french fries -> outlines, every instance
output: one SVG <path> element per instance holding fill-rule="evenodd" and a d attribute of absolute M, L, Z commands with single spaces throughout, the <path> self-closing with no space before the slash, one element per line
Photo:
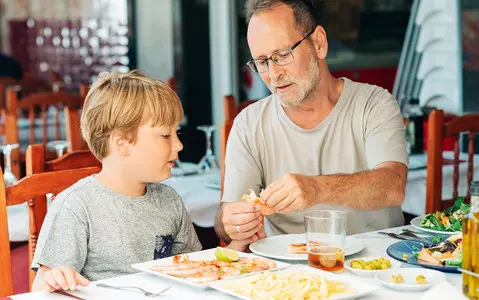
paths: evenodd
<path fill-rule="evenodd" d="M 350 288 L 347 283 L 327 279 L 321 275 L 304 273 L 273 273 L 268 271 L 261 274 L 243 279 L 240 284 L 237 280 L 230 285 L 224 287 L 234 292 L 248 297 L 252 299 L 318 299 L 326 299 L 334 295 L 343 294 L 353 294 L 357 292 Z"/>

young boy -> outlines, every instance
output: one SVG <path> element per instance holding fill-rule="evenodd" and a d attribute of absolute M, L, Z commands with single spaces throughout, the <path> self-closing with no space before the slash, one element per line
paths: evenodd
<path fill-rule="evenodd" d="M 183 110 L 177 95 L 163 82 L 147 77 L 136 71 L 125 74 L 117 73 L 102 73 L 92 86 L 86 98 L 81 118 L 81 128 L 83 136 L 93 154 L 101 161 L 103 166 L 100 173 L 81 180 L 58 195 L 53 202 L 42 227 L 31 268 L 37 272 L 32 290 L 43 290 L 74 289 L 78 285 L 88 285 L 90 280 L 97 280 L 136 272 L 130 264 L 201 250 L 201 246 L 181 198 L 173 189 L 165 185 L 157 183 L 170 177 L 173 165 L 183 147 L 177 136 L 176 129 L 183 116 Z"/>

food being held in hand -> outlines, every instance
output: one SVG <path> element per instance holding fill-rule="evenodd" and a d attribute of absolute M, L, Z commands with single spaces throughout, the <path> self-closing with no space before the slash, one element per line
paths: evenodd
<path fill-rule="evenodd" d="M 173 257 L 171 265 L 164 265 L 154 266 L 150 268 L 153 271 L 184 279 L 198 283 L 206 283 L 222 279 L 233 276 L 255 272 L 268 270 L 276 268 L 276 263 L 270 259 L 255 257 L 238 257 L 237 261 L 228 262 L 217 260 L 190 260 L 188 255 L 178 255 Z M 227 252 L 235 252 L 222 249 L 222 253 L 217 255 L 215 251 L 215 256 L 222 258 L 228 255 L 228 259 L 235 259 L 238 253 L 233 254 Z"/>
<path fill-rule="evenodd" d="M 274 209 L 266 205 L 256 194 L 254 190 L 250 189 L 249 190 L 249 194 L 245 194 L 240 198 L 244 201 L 254 204 L 259 204 L 260 206 L 260 213 L 263 215 L 270 215 L 275 213 Z"/>
<path fill-rule="evenodd" d="M 386 259 L 381 257 L 377 259 L 373 259 L 369 261 L 364 261 L 363 259 L 353 260 L 350 263 L 350 267 L 355 269 L 368 270 L 385 270 L 390 268 L 391 267 L 391 263 L 389 259 Z"/>
<path fill-rule="evenodd" d="M 422 275 L 418 275 L 416 278 L 416 283 L 421 284 L 427 284 L 428 282 L 426 278 Z"/>
<path fill-rule="evenodd" d="M 288 252 L 291 254 L 307 254 L 307 247 L 306 243 L 298 243 L 294 244 L 289 244 L 288 247 Z M 318 242 L 310 242 L 310 246 L 312 247 L 319 246 L 322 244 Z"/>
<path fill-rule="evenodd" d="M 397 273 L 392 275 L 391 280 L 394 283 L 404 283 L 404 279 L 401 274 Z"/>
<path fill-rule="evenodd" d="M 421 222 L 421 227 L 434 230 L 452 232 L 458 232 L 462 230 L 462 221 L 464 217 L 470 210 L 470 205 L 464 203 L 464 197 L 458 197 L 453 205 L 442 212 L 438 211 L 433 214 L 427 214 Z"/>

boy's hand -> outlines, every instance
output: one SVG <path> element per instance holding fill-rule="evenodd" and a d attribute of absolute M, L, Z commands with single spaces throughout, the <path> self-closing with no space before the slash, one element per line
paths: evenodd
<path fill-rule="evenodd" d="M 51 292 L 62 289 L 63 290 L 75 290 L 77 285 L 85 286 L 89 286 L 89 280 L 84 277 L 77 272 L 71 267 L 56 267 L 58 268 L 51 269 L 45 272 L 44 277 L 44 290 Z"/>

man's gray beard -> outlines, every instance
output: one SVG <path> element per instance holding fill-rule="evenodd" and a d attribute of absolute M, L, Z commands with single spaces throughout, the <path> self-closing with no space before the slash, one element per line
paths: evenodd
<path fill-rule="evenodd" d="M 308 73 L 313 75 L 312 76 L 311 81 L 310 81 L 305 94 L 299 97 L 295 100 L 289 101 L 284 101 L 280 95 L 276 92 L 276 95 L 280 100 L 283 105 L 283 106 L 290 107 L 297 107 L 307 103 L 311 101 L 310 97 L 309 97 L 315 88 L 318 83 L 319 79 L 319 73 L 320 73 L 316 58 L 312 55 L 310 62 L 309 68 L 308 69 Z M 315 70 L 312 69 L 316 67 L 317 69 Z"/>

